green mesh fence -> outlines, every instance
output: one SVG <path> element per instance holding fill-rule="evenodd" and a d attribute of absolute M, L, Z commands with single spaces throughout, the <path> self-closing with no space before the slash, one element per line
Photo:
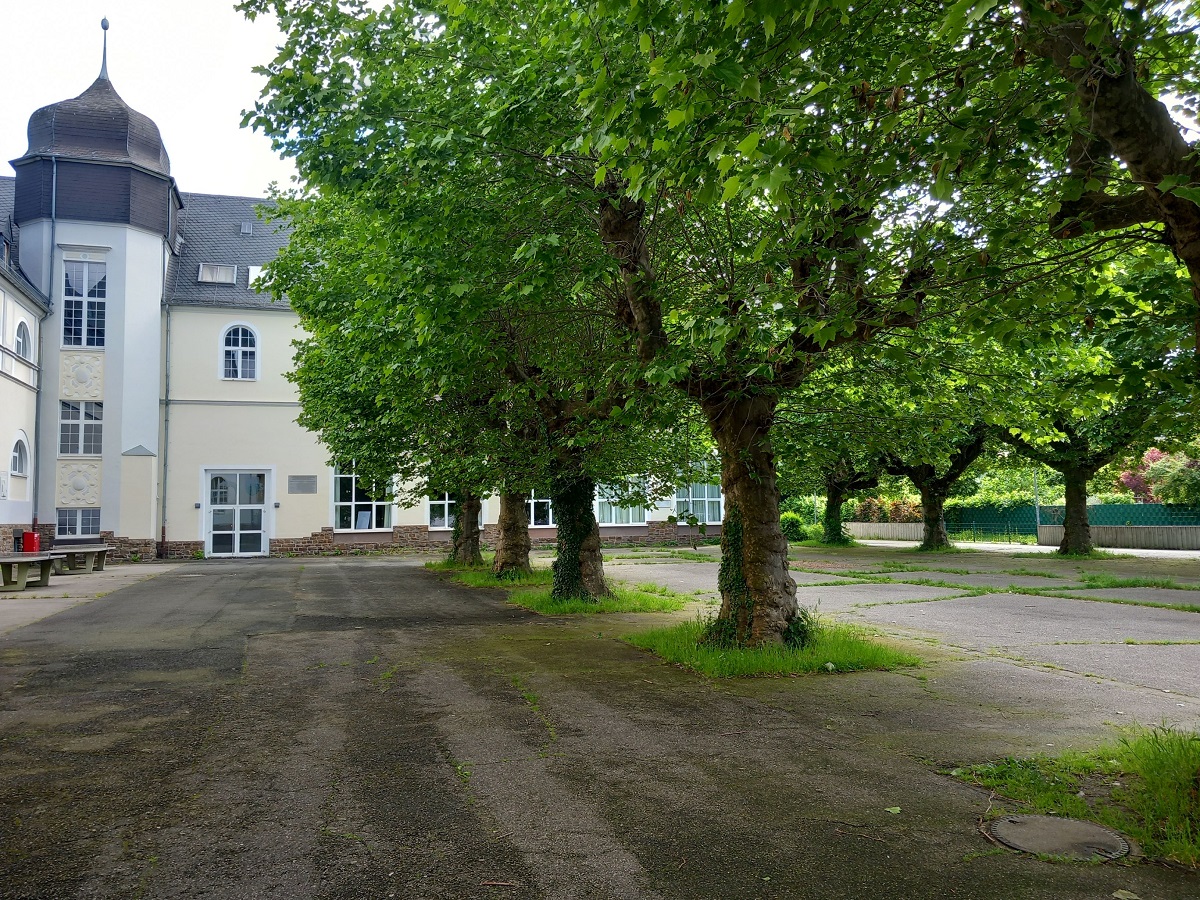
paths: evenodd
<path fill-rule="evenodd" d="M 1089 525 L 1097 526 L 1200 526 L 1200 509 L 1160 504 L 1100 504 L 1088 506 Z M 1041 523 L 1047 525 L 1061 525 L 1065 514 L 1065 506 L 1043 506 L 1041 510 Z"/>

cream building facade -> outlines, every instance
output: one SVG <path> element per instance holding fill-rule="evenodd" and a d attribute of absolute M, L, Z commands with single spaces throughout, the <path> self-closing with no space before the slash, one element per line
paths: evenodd
<path fill-rule="evenodd" d="M 16 177 L 0 178 L 0 220 L 7 250 L 0 277 L 0 433 L 11 452 L 0 496 L 0 552 L 26 531 L 37 530 L 44 544 L 108 540 L 126 557 L 253 556 L 387 546 L 430 547 L 450 540 L 454 503 L 443 493 L 406 508 L 376 500 L 352 475 L 332 468 L 316 436 L 297 425 L 298 393 L 287 377 L 301 325 L 292 309 L 255 290 L 255 280 L 287 239 L 286 228 L 262 218 L 262 199 L 181 192 L 170 173 L 170 160 L 154 122 L 124 104 L 104 70 L 82 95 L 32 112 L 26 153 L 12 162 Z M 716 485 L 693 485 L 649 509 L 622 509 L 601 499 L 596 505 L 603 536 L 614 542 L 677 539 L 681 529 L 668 519 L 685 508 L 718 526 L 724 507 Z M 530 501 L 531 535 L 535 541 L 554 539 L 553 512 L 547 499 Z M 485 532 L 494 528 L 500 505 L 494 498 L 484 502 Z"/>

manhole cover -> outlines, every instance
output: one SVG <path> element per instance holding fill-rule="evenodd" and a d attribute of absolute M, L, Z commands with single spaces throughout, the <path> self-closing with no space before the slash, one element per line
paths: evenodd
<path fill-rule="evenodd" d="M 1131 851 L 1128 841 L 1118 833 L 1090 822 L 1050 816 L 1032 815 L 1010 815 L 996 819 L 987 826 L 988 833 L 1002 843 L 1017 850 L 1033 853 L 1057 856 L 1080 860 L 1113 859 L 1125 856 Z"/>

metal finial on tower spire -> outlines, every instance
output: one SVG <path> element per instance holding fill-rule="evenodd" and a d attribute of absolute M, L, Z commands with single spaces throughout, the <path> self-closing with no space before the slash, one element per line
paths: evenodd
<path fill-rule="evenodd" d="M 104 37 L 102 61 L 102 68 L 99 76 L 101 79 L 108 80 L 107 65 L 107 32 L 109 28 L 109 22 L 106 17 L 101 20 L 101 27 L 104 33 Z"/>

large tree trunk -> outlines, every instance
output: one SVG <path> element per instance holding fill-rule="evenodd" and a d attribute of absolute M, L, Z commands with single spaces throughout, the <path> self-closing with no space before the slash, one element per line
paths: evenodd
<path fill-rule="evenodd" d="M 930 487 L 919 487 L 921 497 L 922 513 L 924 522 L 923 539 L 919 550 L 936 550 L 945 549 L 951 546 L 944 520 L 944 505 L 946 498 L 946 493 Z"/>
<path fill-rule="evenodd" d="M 532 573 L 529 558 L 531 544 L 528 529 L 528 494 L 505 492 L 500 495 L 500 509 L 498 521 L 498 537 L 492 573 L 499 578 L 513 578 Z"/>
<path fill-rule="evenodd" d="M 788 573 L 787 541 L 781 530 L 775 462 L 769 434 L 778 400 L 772 396 L 736 397 L 723 394 L 704 398 L 702 404 L 722 459 L 722 485 L 725 496 L 725 512 L 722 531 L 722 558 L 718 581 L 723 601 L 711 638 L 718 643 L 741 646 L 784 643 L 788 627 L 797 615 L 796 585 Z"/>
<path fill-rule="evenodd" d="M 1068 555 L 1086 555 L 1093 549 L 1088 518 L 1086 489 L 1088 481 L 1095 472 L 1071 468 L 1061 470 L 1065 481 L 1065 510 L 1063 538 L 1057 553 Z"/>
<path fill-rule="evenodd" d="M 823 518 L 823 530 L 822 543 L 831 544 L 846 544 L 846 538 L 842 518 L 842 510 L 847 495 L 842 483 L 832 478 L 826 478 L 826 503 Z"/>
<path fill-rule="evenodd" d="M 480 497 L 468 492 L 463 492 L 452 495 L 455 502 L 455 516 L 451 560 L 461 565 L 481 566 L 483 562 L 480 546 L 480 521 L 482 504 Z"/>
<path fill-rule="evenodd" d="M 551 498 L 557 531 L 557 556 L 553 564 L 553 582 L 552 597 L 557 600 L 582 599 L 593 600 L 612 594 L 604 577 L 599 531 L 594 510 L 595 485 L 592 479 L 582 476 L 557 476 L 551 484 Z"/>

